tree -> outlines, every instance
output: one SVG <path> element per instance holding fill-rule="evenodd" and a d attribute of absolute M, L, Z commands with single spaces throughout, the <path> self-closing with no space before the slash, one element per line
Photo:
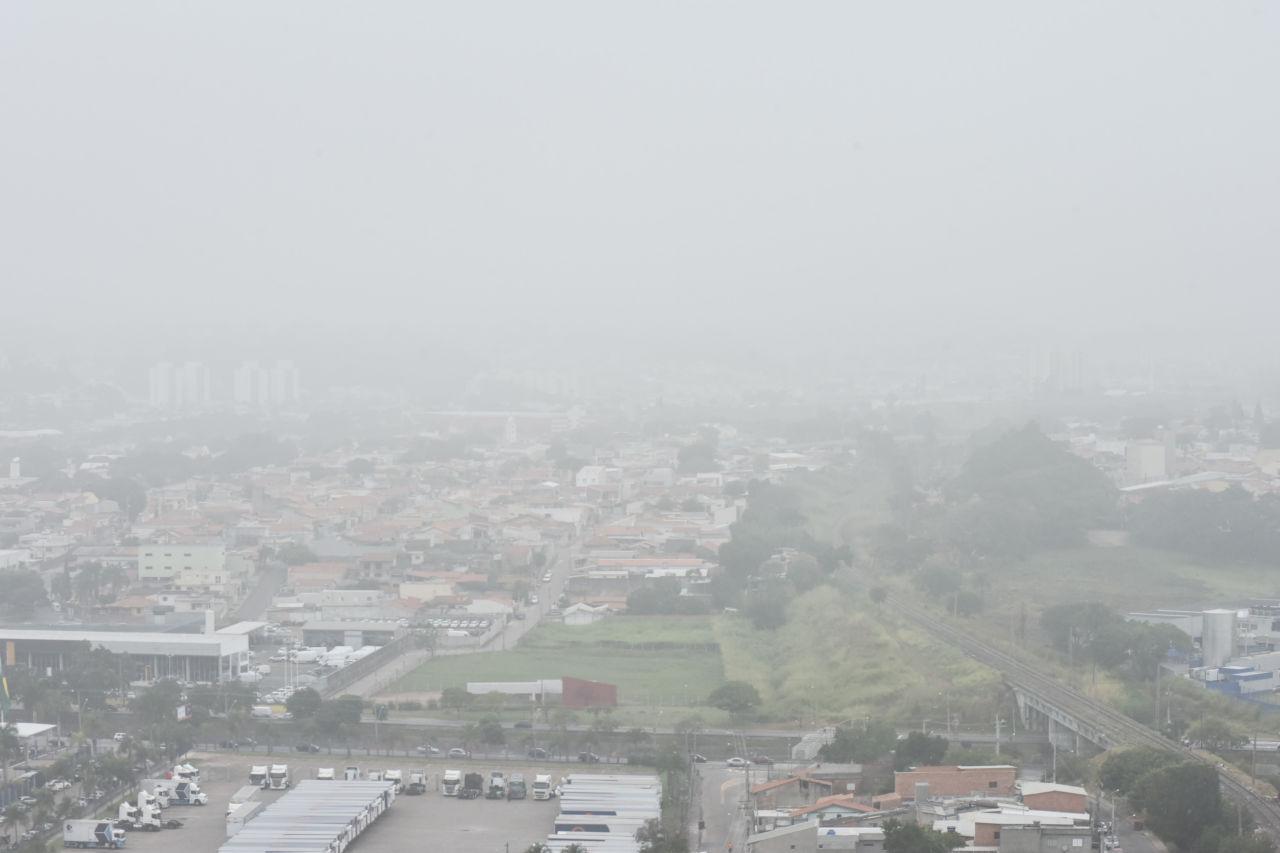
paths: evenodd
<path fill-rule="evenodd" d="M 946 833 L 933 830 L 911 822 L 905 822 L 890 818 L 881 826 L 885 836 L 884 853 L 942 853 L 964 845 L 966 840 L 957 833 Z"/>
<path fill-rule="evenodd" d="M 932 766 L 940 764 L 945 757 L 949 745 L 947 740 L 940 736 L 932 736 L 916 731 L 911 731 L 904 740 L 898 742 L 895 752 L 895 769 L 901 771 L 913 766 Z"/>
<path fill-rule="evenodd" d="M 526 847 L 523 853 L 551 853 L 550 847 L 544 843 L 536 842 Z"/>
<path fill-rule="evenodd" d="M 895 728 L 887 722 L 867 720 L 862 726 L 841 727 L 837 728 L 832 742 L 822 747 L 819 752 L 819 757 L 825 761 L 867 763 L 875 761 L 889 754 L 897 746 L 897 736 Z"/>
<path fill-rule="evenodd" d="M 1213 752 L 1219 752 L 1240 747 L 1248 742 L 1248 738 L 1236 730 L 1227 722 L 1217 718 L 1206 718 L 1190 726 L 1186 733 L 1186 738 L 1199 745 L 1204 749 Z"/>
<path fill-rule="evenodd" d="M 1184 763 L 1161 768 L 1148 773 L 1137 782 L 1131 799 L 1136 806 L 1146 812 L 1148 826 L 1163 839 L 1186 849 L 1197 839 L 1204 828 L 1217 822 L 1222 815 L 1218 773 L 1215 767 L 1197 763 Z"/>
<path fill-rule="evenodd" d="M 45 606 L 48 602 L 45 586 L 39 573 L 25 569 L 5 569 L 0 572 L 0 589 L 4 589 L 4 595 L 0 599 L 0 614 L 10 619 L 21 620 L 30 619 L 36 609 Z"/>
<path fill-rule="evenodd" d="M 12 842 L 15 846 L 22 828 L 26 824 L 27 818 L 26 812 L 15 803 L 6 807 L 0 817 L 0 823 L 11 834 Z"/>
<path fill-rule="evenodd" d="M 23 757 L 23 745 L 21 740 L 18 736 L 17 731 L 11 724 L 6 724 L 0 731 L 0 769 L 2 769 L 4 783 L 8 785 L 9 777 L 9 768 L 11 764 Z"/>
<path fill-rule="evenodd" d="M 677 829 L 673 830 L 662 821 L 658 819 L 649 819 L 637 830 L 634 837 L 638 844 L 640 853 L 688 853 L 688 841 L 686 835 Z"/>
<path fill-rule="evenodd" d="M 459 715 L 462 710 L 470 707 L 474 704 L 476 697 L 464 688 L 456 687 L 448 687 L 441 690 L 440 707 L 455 710 L 455 716 Z"/>
<path fill-rule="evenodd" d="M 1119 792 L 1128 796 L 1134 791 L 1138 780 L 1154 770 L 1176 763 L 1177 759 L 1171 754 L 1165 751 L 1148 747 L 1140 747 L 1118 750 L 1112 750 L 1107 753 L 1099 771 L 1099 781 L 1104 790 Z"/>
<path fill-rule="evenodd" d="M 133 711 L 139 715 L 147 726 L 153 728 L 176 720 L 176 710 L 181 700 L 182 689 L 177 682 L 168 679 L 156 682 L 150 687 L 143 691 L 130 703 Z"/>
<path fill-rule="evenodd" d="M 295 720 L 306 720 L 315 716 L 322 703 L 322 698 L 317 691 L 309 687 L 304 687 L 291 694 L 286 702 L 286 708 Z"/>
<path fill-rule="evenodd" d="M 498 719 L 494 717 L 484 717 L 479 724 L 478 737 L 481 742 L 487 745 L 500 746 L 505 743 L 505 733 Z"/>
<path fill-rule="evenodd" d="M 677 455 L 679 470 L 681 474 L 695 474 L 720 470 L 715 457 L 716 451 L 714 446 L 704 441 L 700 441 L 680 448 Z"/>
<path fill-rule="evenodd" d="M 375 470 L 375 465 L 371 460 L 364 458 L 358 457 L 350 460 L 346 463 L 346 469 L 347 475 L 353 479 L 360 479 L 372 475 Z"/>
<path fill-rule="evenodd" d="M 758 692 L 751 684 L 741 681 L 727 681 L 714 690 L 708 698 L 707 703 L 712 706 L 736 715 L 746 714 L 758 707 L 761 702 L 761 698 Z"/>

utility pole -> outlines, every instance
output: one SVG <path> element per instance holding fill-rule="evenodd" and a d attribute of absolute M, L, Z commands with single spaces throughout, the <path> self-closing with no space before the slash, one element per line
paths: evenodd
<path fill-rule="evenodd" d="M 1003 721 L 997 713 L 995 720 L 995 733 L 996 737 L 995 746 L 995 755 L 1000 757 L 1000 749 L 1001 743 L 1000 738 L 1001 728 Z"/>

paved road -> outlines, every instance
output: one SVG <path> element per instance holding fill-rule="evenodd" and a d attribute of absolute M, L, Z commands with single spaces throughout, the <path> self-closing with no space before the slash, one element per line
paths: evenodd
<path fill-rule="evenodd" d="M 273 597 L 286 581 L 287 573 L 284 568 L 270 568 L 259 573 L 258 580 L 253 589 L 247 594 L 235 616 L 235 621 L 259 621 L 270 605 Z"/>

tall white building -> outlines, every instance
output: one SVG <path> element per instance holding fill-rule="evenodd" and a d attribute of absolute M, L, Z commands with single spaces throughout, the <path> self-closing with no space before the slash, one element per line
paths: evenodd
<path fill-rule="evenodd" d="M 149 403 L 154 408 L 167 410 L 173 407 L 174 382 L 175 373 L 173 365 L 168 362 L 163 362 L 153 365 L 149 370 Z"/>
<path fill-rule="evenodd" d="M 299 381 L 297 367 L 290 361 L 278 361 L 272 369 L 271 374 L 271 402 L 277 406 L 294 404 L 298 402 L 299 396 Z"/>
<path fill-rule="evenodd" d="M 211 380 L 209 367 L 201 362 L 193 361 L 178 365 L 168 362 L 157 363 L 149 369 L 149 402 L 153 408 L 169 411 L 188 411 L 206 408 L 211 401 Z"/>
<path fill-rule="evenodd" d="M 290 361 L 279 361 L 269 369 L 256 362 L 242 362 L 234 373 L 234 399 L 237 406 L 274 407 L 287 406 L 297 403 L 299 399 L 299 376 L 297 367 Z"/>

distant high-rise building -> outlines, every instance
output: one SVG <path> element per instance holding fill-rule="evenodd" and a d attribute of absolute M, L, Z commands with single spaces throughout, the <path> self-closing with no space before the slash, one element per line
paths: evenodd
<path fill-rule="evenodd" d="M 270 370 L 255 362 L 244 362 L 234 371 L 234 399 L 237 405 L 263 407 L 273 406 L 277 407 L 295 404 L 299 399 L 299 373 L 292 361 L 279 361 Z"/>
<path fill-rule="evenodd" d="M 290 361 L 278 361 L 271 371 L 271 402 L 277 406 L 294 404 L 298 402 L 299 396 L 299 381 L 297 367 Z"/>
<path fill-rule="evenodd" d="M 190 362 L 177 366 L 169 362 L 160 362 L 149 368 L 149 403 L 154 408 L 167 411 L 185 410 L 189 411 L 205 408 L 211 402 L 211 384 L 209 367 L 201 362 Z"/>
<path fill-rule="evenodd" d="M 167 362 L 163 362 L 153 365 L 149 370 L 149 401 L 152 408 L 169 409 L 172 404 L 173 382 L 173 365 Z"/>

